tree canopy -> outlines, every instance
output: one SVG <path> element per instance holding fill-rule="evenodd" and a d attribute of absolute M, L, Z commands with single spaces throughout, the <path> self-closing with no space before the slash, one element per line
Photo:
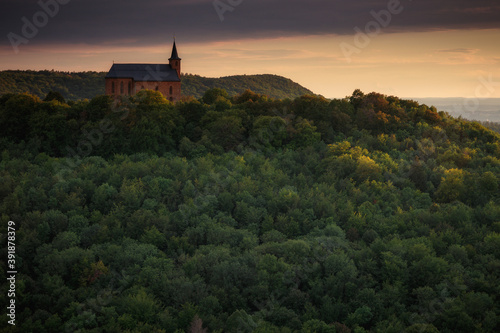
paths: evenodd
<path fill-rule="evenodd" d="M 500 268 L 500 135 L 474 122 L 454 118 L 431 107 L 393 96 L 357 91 L 344 99 L 330 100 L 311 95 L 281 101 L 249 90 L 234 96 L 218 89 L 207 91 L 202 97 L 172 104 L 156 91 L 143 91 L 135 96 L 115 101 L 104 95 L 78 102 L 20 94 L 0 96 L 0 122 L 5 126 L 0 136 L 0 203 L 2 234 L 6 236 L 8 220 L 16 222 L 17 318 L 15 327 L 0 323 L 5 332 L 416 332 L 498 332 L 500 327 L 499 287 Z M 7 241 L 3 241 L 2 253 L 7 254 Z"/>

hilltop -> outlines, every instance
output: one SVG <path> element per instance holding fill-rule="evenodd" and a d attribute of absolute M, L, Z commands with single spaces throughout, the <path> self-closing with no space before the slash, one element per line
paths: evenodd
<path fill-rule="evenodd" d="M 221 88 L 226 90 L 230 96 L 240 94 L 248 89 L 256 93 L 266 95 L 270 97 L 278 99 L 295 98 L 304 95 L 310 95 L 314 93 L 297 83 L 287 78 L 281 76 L 268 74 L 258 75 L 240 75 L 217 78 L 210 78 L 188 74 L 183 76 L 183 95 L 191 95 L 197 98 L 201 98 L 207 89 L 217 88 Z"/>
<path fill-rule="evenodd" d="M 104 94 L 104 78 L 107 72 L 66 72 L 43 70 L 45 71 L 29 71 L 9 70 L 0 72 L 0 95 L 8 93 L 29 93 L 43 98 L 51 91 L 56 91 L 61 93 L 65 99 L 72 100 L 91 99 L 96 96 Z M 312 92 L 291 80 L 281 76 L 268 74 L 260 75 L 242 75 L 217 78 L 209 78 L 191 74 L 184 74 L 182 80 L 182 96 L 193 96 L 200 99 L 207 90 L 213 88 L 221 88 L 226 90 L 230 96 L 239 94 L 248 89 L 260 94 L 264 94 L 272 98 L 283 99 L 288 98 L 292 99 L 304 95 L 310 95 Z"/>

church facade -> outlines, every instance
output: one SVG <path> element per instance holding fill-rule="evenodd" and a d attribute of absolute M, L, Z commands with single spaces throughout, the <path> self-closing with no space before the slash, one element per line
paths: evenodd
<path fill-rule="evenodd" d="M 141 90 L 146 89 L 159 91 L 169 100 L 173 102 L 179 101 L 181 97 L 181 59 L 178 55 L 175 40 L 174 42 L 171 55 L 168 64 L 113 64 L 105 79 L 105 93 L 116 98 L 119 96 L 129 96 L 134 95 Z"/>

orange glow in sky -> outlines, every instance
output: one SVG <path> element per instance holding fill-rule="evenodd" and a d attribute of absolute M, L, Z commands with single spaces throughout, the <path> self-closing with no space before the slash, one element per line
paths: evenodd
<path fill-rule="evenodd" d="M 369 43 L 347 57 L 341 48 L 342 43 L 356 46 L 353 35 L 323 35 L 280 38 L 231 40 L 220 42 L 194 43 L 183 43 L 182 39 L 177 39 L 179 54 L 183 61 L 182 72 L 214 77 L 243 74 L 275 74 L 285 76 L 315 92 L 329 98 L 345 97 L 358 88 L 366 92 L 375 91 L 386 94 L 406 97 L 500 97 L 500 29 L 485 30 L 453 30 L 428 32 L 382 33 L 372 37 Z M 12 69 L 35 70 L 50 69 L 68 71 L 108 71 L 113 62 L 133 62 L 158 63 L 167 62 L 171 48 L 171 40 L 162 45 L 151 47 L 127 46 L 135 44 L 135 40 L 122 40 L 114 43 L 91 46 L 82 44 L 64 45 L 24 46 L 22 52 L 16 54 L 7 46 L 0 48 L 0 70 Z M 478 90 L 483 81 L 489 82 L 488 86 Z"/>

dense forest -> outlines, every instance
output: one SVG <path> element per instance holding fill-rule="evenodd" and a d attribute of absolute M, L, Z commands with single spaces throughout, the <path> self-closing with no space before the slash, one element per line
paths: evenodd
<path fill-rule="evenodd" d="M 42 71 L 0 71 L 0 96 L 9 93 L 21 94 L 28 93 L 43 98 L 51 91 L 58 91 L 65 99 L 75 101 L 85 99 L 91 99 L 98 95 L 104 94 L 104 82 L 105 72 L 76 72 Z M 226 90 L 232 96 L 243 93 L 246 89 L 278 99 L 294 98 L 304 95 L 312 94 L 312 92 L 287 78 L 275 75 L 244 75 L 215 78 L 210 78 L 189 74 L 183 74 L 182 81 L 182 96 L 192 96 L 200 99 L 208 89 L 219 88 Z"/>
<path fill-rule="evenodd" d="M 116 101 L 102 95 L 89 100 L 66 102 L 61 94 L 51 93 L 42 100 L 30 94 L 7 94 L 0 97 L 1 148 L 0 179 L 2 258 L 7 258 L 7 223 L 13 220 L 16 230 L 16 327 L 1 321 L 2 332 L 282 332 L 320 333 L 405 332 L 409 333 L 500 332 L 500 135 L 474 122 L 458 119 L 416 102 L 358 90 L 344 99 L 328 100 L 314 95 L 278 100 L 248 91 L 232 97 L 223 89 L 209 89 L 200 99 L 188 99 L 173 105 L 157 92 L 147 91 Z M 7 292 L 0 293 L 1 304 L 8 304 Z M 2 270 L 7 271 L 6 260 L 1 259 Z M 4 278 L 1 290 L 9 289 Z"/>

